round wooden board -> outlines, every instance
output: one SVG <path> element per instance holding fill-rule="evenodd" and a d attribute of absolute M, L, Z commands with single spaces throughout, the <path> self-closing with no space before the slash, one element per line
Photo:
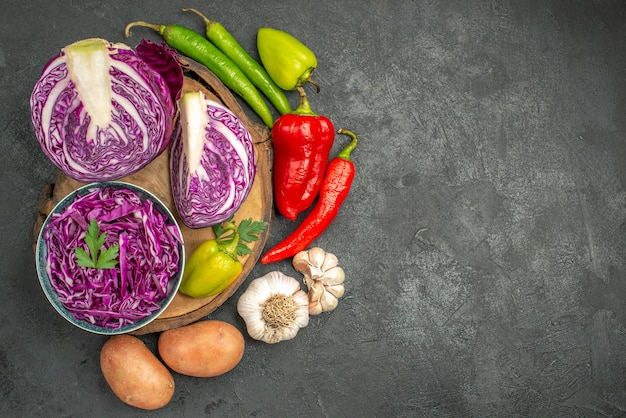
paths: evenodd
<path fill-rule="evenodd" d="M 236 280 L 220 294 L 208 298 L 196 299 L 178 293 L 167 309 L 156 320 L 132 333 L 138 335 L 161 331 L 182 326 L 196 321 L 212 312 L 224 303 L 239 287 L 245 280 L 259 258 L 268 238 L 271 224 L 273 199 L 272 192 L 271 169 L 272 152 L 269 129 L 250 120 L 228 88 L 211 72 L 207 68 L 184 56 L 179 56 L 180 60 L 183 65 L 185 76 L 183 92 L 202 90 L 207 97 L 222 103 L 240 118 L 249 131 L 254 142 L 257 166 L 257 173 L 250 194 L 234 216 L 237 222 L 248 218 L 267 222 L 268 226 L 258 240 L 248 244 L 253 253 L 239 259 L 243 264 L 243 270 Z M 120 180 L 144 187 L 160 198 L 178 219 L 183 235 L 187 257 L 195 250 L 200 243 L 215 236 L 210 228 L 191 229 L 185 226 L 178 217 L 171 193 L 169 167 L 169 149 L 141 170 Z M 54 184 L 47 184 L 42 188 L 37 205 L 38 215 L 33 232 L 36 239 L 45 219 L 55 205 L 65 196 L 85 184 L 72 179 L 58 170 Z"/>

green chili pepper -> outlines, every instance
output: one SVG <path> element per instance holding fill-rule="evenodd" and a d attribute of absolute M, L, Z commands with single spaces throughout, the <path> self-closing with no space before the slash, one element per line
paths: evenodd
<path fill-rule="evenodd" d="M 175 24 L 158 25 L 140 21 L 130 23 L 126 26 L 125 33 L 127 37 L 131 35 L 130 28 L 136 26 L 143 26 L 155 30 L 164 38 L 168 45 L 183 54 L 201 63 L 211 71 L 229 88 L 244 99 L 259 116 L 267 127 L 271 128 L 273 124 L 273 116 L 258 90 L 235 63 L 203 36 L 183 26 Z"/>
<path fill-rule="evenodd" d="M 184 12 L 190 11 L 200 16 L 205 22 L 207 39 L 211 42 L 234 62 L 244 73 L 254 85 L 260 89 L 275 107 L 281 115 L 291 112 L 292 108 L 283 90 L 279 88 L 260 63 L 255 60 L 238 42 L 226 28 L 218 22 L 211 20 L 195 9 L 191 8 L 183 8 Z"/>
<path fill-rule="evenodd" d="M 311 75 L 317 65 L 317 59 L 313 52 L 306 46 L 293 36 L 285 32 L 271 28 L 262 28 L 258 30 L 257 39 L 257 47 L 261 61 L 268 73 L 276 83 L 280 87 L 285 90 L 293 90 L 300 86 L 306 82 L 310 82 L 319 90 L 319 85 L 311 79 Z"/>
<path fill-rule="evenodd" d="M 215 295 L 227 288 L 239 275 L 242 270 L 242 265 L 237 258 L 237 247 L 239 243 L 239 231 L 233 222 L 224 223 L 224 229 L 234 231 L 234 238 L 226 245 L 220 244 L 217 239 L 206 240 L 194 251 L 186 262 L 179 292 L 195 298 L 203 298 Z"/>

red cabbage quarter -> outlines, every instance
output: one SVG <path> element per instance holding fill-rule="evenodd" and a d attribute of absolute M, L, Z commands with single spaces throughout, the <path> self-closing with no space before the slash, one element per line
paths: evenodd
<path fill-rule="evenodd" d="M 249 132 L 238 117 L 223 105 L 208 99 L 200 92 L 184 93 L 179 102 L 180 110 L 180 129 L 172 141 L 170 160 L 171 182 L 172 192 L 176 208 L 184 224 L 191 228 L 199 228 L 219 224 L 232 216 L 246 199 L 252 187 L 256 171 L 254 146 Z"/>
<path fill-rule="evenodd" d="M 182 86 L 183 74 L 175 52 L 164 45 L 145 40 L 139 45 L 137 53 L 123 43 L 112 44 L 103 39 L 93 38 L 80 41 L 63 48 L 61 54 L 49 61 L 35 85 L 30 98 L 31 116 L 37 138 L 45 155 L 64 173 L 81 182 L 116 180 L 136 172 L 155 158 L 169 146 L 174 128 L 176 115 L 176 102 Z"/>
<path fill-rule="evenodd" d="M 141 199 L 132 189 L 105 187 L 89 189 L 83 196 L 78 196 L 63 211 L 53 213 L 42 236 L 47 246 L 46 268 L 51 284 L 64 307 L 76 318 L 104 328 L 118 329 L 148 316 L 160 307 L 158 303 L 166 297 L 169 281 L 179 270 L 179 244 L 183 242 L 177 226 L 169 221 L 167 216 L 156 209 L 151 199 Z M 119 245 L 118 263 L 116 267 L 107 269 L 84 267 L 77 265 L 75 246 L 86 248 L 85 237 L 88 226 L 94 217 L 98 223 L 101 233 L 107 233 L 103 248 Z"/>

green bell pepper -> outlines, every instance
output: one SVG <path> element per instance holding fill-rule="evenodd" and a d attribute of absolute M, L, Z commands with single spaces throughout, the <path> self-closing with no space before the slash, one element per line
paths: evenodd
<path fill-rule="evenodd" d="M 224 223 L 224 229 L 234 231 L 233 239 L 226 244 L 222 244 L 216 239 L 206 240 L 194 251 L 186 262 L 182 280 L 179 292 L 195 298 L 203 298 L 215 295 L 227 288 L 239 275 L 242 270 L 242 265 L 237 256 L 237 249 L 239 242 L 239 232 L 237 226 L 231 222 Z"/>
<path fill-rule="evenodd" d="M 279 87 L 285 90 L 293 90 L 307 82 L 314 84 L 319 92 L 319 87 L 317 83 L 310 78 L 313 71 L 317 66 L 317 59 L 314 53 L 306 46 L 293 36 L 285 32 L 271 28 L 259 28 L 257 35 L 257 47 L 261 61 L 266 70 L 270 76 Z"/>

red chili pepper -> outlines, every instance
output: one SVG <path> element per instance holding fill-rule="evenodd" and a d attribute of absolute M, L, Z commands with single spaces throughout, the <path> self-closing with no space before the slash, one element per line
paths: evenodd
<path fill-rule="evenodd" d="M 274 152 L 273 177 L 276 206 L 280 214 L 291 220 L 295 220 L 300 213 L 308 209 L 317 195 L 321 185 L 334 139 L 334 128 L 331 120 L 312 111 L 307 97 L 303 88 L 299 87 L 300 99 L 299 105 L 293 112 L 282 115 L 275 123 L 272 129 L 272 141 Z"/>
<path fill-rule="evenodd" d="M 352 137 L 351 143 L 338 154 L 329 164 L 319 194 L 319 199 L 314 207 L 295 231 L 283 241 L 265 253 L 261 259 L 261 263 L 266 264 L 292 257 L 309 246 L 316 238 L 320 236 L 335 218 L 341 206 L 348 194 L 355 174 L 355 165 L 350 159 L 350 154 L 356 147 L 358 142 L 357 137 L 353 132 L 339 128 L 338 132 Z"/>

